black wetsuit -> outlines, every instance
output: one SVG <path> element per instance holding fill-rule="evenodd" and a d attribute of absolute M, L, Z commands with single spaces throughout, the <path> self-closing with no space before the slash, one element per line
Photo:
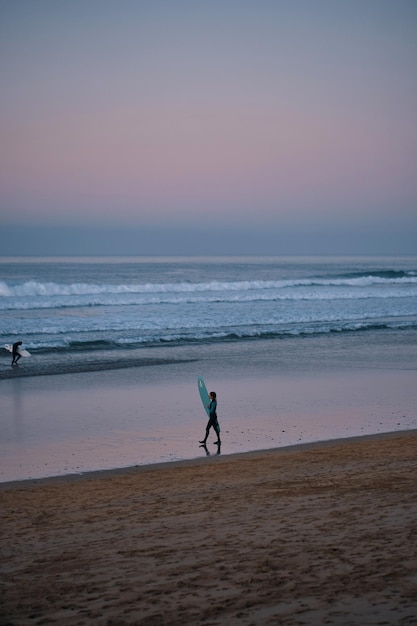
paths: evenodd
<path fill-rule="evenodd" d="M 206 433 L 205 440 L 207 440 L 210 428 L 213 427 L 217 435 L 219 442 L 220 440 L 220 427 L 219 425 L 216 411 L 217 407 L 217 401 L 212 399 L 210 402 L 209 411 L 209 420 L 206 427 Z"/>
<path fill-rule="evenodd" d="M 14 343 L 12 347 L 12 365 L 16 364 L 21 357 L 21 355 L 18 351 L 19 347 L 22 345 L 22 341 L 17 341 L 19 342 Z"/>

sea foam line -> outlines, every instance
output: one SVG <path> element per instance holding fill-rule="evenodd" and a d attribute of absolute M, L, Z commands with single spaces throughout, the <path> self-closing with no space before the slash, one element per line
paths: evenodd
<path fill-rule="evenodd" d="M 104 294 L 100 297 L 88 295 L 84 296 L 74 296 L 67 300 L 64 296 L 54 297 L 50 296 L 44 299 L 34 298 L 29 299 L 17 298 L 0 301 L 0 310 L 4 311 L 55 310 L 77 308 L 110 307 L 131 307 L 135 306 L 170 305 L 232 303 L 283 302 L 288 301 L 299 302 L 354 300 L 380 299 L 380 300 L 413 298 L 413 294 L 407 291 L 387 292 L 368 292 L 354 293 L 345 291 L 331 293 L 327 292 L 317 293 L 290 293 L 284 294 L 270 293 L 266 294 L 240 295 L 226 294 L 222 297 L 213 295 L 201 296 L 191 294 L 187 297 L 174 296 L 156 297 L 130 294 L 130 297 L 122 296 L 115 298 L 115 294 Z"/>
<path fill-rule="evenodd" d="M 89 332 L 83 340 L 82 335 L 74 336 L 67 330 L 64 336 L 57 334 L 53 340 L 51 333 L 48 335 L 48 339 L 34 338 L 24 345 L 32 352 L 46 353 L 60 351 L 95 351 L 121 349 L 134 349 L 135 347 L 179 343 L 184 345 L 197 342 L 228 341 L 252 339 L 295 337 L 300 336 L 362 332 L 372 330 L 403 330 L 416 328 L 416 323 L 411 321 L 377 320 L 368 320 L 333 321 L 321 322 L 307 321 L 295 325 L 289 324 L 274 326 L 263 324 L 255 327 L 246 325 L 215 328 L 204 328 L 162 329 L 158 332 L 154 331 L 149 331 L 139 334 L 110 339 L 98 339 L 96 335 L 92 338 Z"/>
<path fill-rule="evenodd" d="M 201 292 L 244 291 L 293 288 L 300 287 L 341 287 L 345 286 L 356 287 L 365 287 L 373 285 L 417 285 L 417 276 L 409 275 L 392 278 L 370 275 L 351 278 L 345 278 L 321 279 L 317 278 L 293 280 L 261 281 L 212 281 L 200 283 L 190 283 L 186 282 L 174 283 L 154 283 L 108 284 L 80 283 L 64 284 L 49 282 L 28 281 L 17 285 L 8 285 L 5 281 L 0 281 L 0 298 L 16 297 L 63 296 L 113 294 L 185 293 Z"/>

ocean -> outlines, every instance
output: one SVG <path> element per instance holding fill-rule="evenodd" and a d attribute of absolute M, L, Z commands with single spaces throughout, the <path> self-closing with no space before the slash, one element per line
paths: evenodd
<path fill-rule="evenodd" d="M 0 346 L 21 340 L 32 356 L 11 367 L 11 354 L 0 349 L 0 481 L 188 459 L 206 453 L 197 446 L 203 436 L 206 418 L 197 389 L 197 375 L 203 375 L 209 388 L 217 393 L 224 454 L 330 439 L 417 428 L 417 257 L 305 257 L 189 258 L 145 257 L 141 258 L 0 258 Z"/>
<path fill-rule="evenodd" d="M 164 346 L 173 348 L 202 344 L 228 344 L 241 341 L 267 339 L 279 340 L 288 337 L 324 336 L 336 333 L 361 334 L 368 332 L 409 331 L 417 329 L 417 258 L 310 258 L 288 257 L 248 258 L 162 258 L 102 258 L 0 259 L 0 345 L 22 340 L 43 371 L 49 360 L 56 367 L 64 367 L 68 359 L 88 362 L 92 369 L 115 354 L 128 365 L 138 349 Z"/>

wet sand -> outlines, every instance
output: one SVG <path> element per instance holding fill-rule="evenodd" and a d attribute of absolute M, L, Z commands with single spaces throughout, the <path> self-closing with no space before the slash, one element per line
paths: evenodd
<path fill-rule="evenodd" d="M 179 461 L 206 456 L 197 443 L 203 438 L 207 417 L 199 398 L 195 365 L 185 363 L 182 367 L 161 366 L 28 378 L 1 381 L 0 444 L 0 482 L 69 474 L 155 463 Z M 350 369 L 330 371 L 319 369 L 315 372 L 274 373 L 258 371 L 244 377 L 233 369 L 205 375 L 206 384 L 217 391 L 219 419 L 222 431 L 222 454 L 230 454 L 332 439 L 415 429 L 417 425 L 417 391 L 415 370 Z M 216 452 L 210 443 L 210 452 Z"/>
<path fill-rule="evenodd" d="M 0 484 L 0 502 L 2 515 L 0 624 L 18 626 L 47 624 L 115 626 L 186 625 L 320 625 L 417 624 L 417 431 L 403 432 L 225 456 L 215 456 L 183 462 L 30 481 Z"/>

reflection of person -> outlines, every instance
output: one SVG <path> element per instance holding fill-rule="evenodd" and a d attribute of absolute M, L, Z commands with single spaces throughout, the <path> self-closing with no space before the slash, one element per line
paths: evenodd
<path fill-rule="evenodd" d="M 21 345 L 22 345 L 22 341 L 18 341 L 14 343 L 12 347 L 12 366 L 16 364 L 21 357 L 21 355 L 18 350 Z"/>
<path fill-rule="evenodd" d="M 220 437 L 220 427 L 218 422 L 217 413 L 217 401 L 215 392 L 210 392 L 209 397 L 210 397 L 209 414 L 209 419 L 206 428 L 206 432 L 204 440 L 199 442 L 205 446 L 211 426 L 214 429 L 217 435 L 217 440 L 215 443 L 220 446 L 221 442 Z"/>

